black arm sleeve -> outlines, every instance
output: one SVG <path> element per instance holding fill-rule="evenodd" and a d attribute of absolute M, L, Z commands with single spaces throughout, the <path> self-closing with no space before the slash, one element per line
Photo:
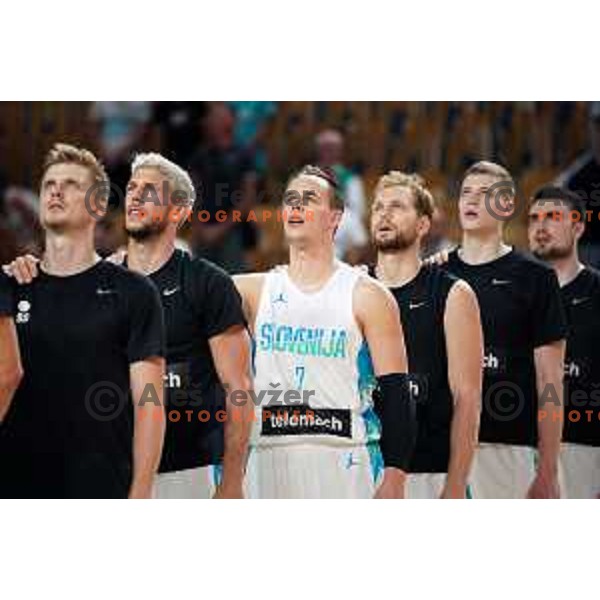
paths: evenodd
<path fill-rule="evenodd" d="M 381 446 L 385 467 L 394 467 L 407 472 L 416 442 L 417 430 L 416 402 L 409 390 L 407 374 L 393 373 L 377 377 L 379 391 L 379 415 L 382 427 Z"/>

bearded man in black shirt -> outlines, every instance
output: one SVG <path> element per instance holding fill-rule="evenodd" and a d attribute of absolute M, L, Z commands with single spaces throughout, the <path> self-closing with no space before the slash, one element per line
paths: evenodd
<path fill-rule="evenodd" d="M 126 228 L 129 238 L 126 261 L 128 268 L 148 276 L 161 292 L 167 335 L 167 434 L 155 495 L 160 498 L 242 498 L 248 440 L 254 411 L 249 393 L 251 389 L 249 341 L 240 297 L 230 276 L 221 268 L 202 258 L 195 259 L 175 247 L 177 228 L 182 219 L 190 216 L 196 192 L 187 172 L 158 153 L 140 154 L 134 160 L 126 195 Z M 149 191 L 155 199 L 151 203 Z"/>
<path fill-rule="evenodd" d="M 58 143 L 47 154 L 40 188 L 40 219 L 45 231 L 45 250 L 40 263 L 40 275 L 33 281 L 20 287 L 3 273 L 0 277 L 1 295 L 9 296 L 23 358 L 24 375 L 2 430 L 0 453 L 0 495 L 8 497 L 104 498 L 150 498 L 164 438 L 163 378 L 164 374 L 164 324 L 157 290 L 144 278 L 100 259 L 94 249 L 94 230 L 98 213 L 105 211 L 109 184 L 104 168 L 89 151 Z"/>
<path fill-rule="evenodd" d="M 195 199 L 195 190 L 189 174 L 176 164 L 157 153 L 146 153 L 135 157 L 126 191 L 126 229 L 128 236 L 127 253 L 115 255 L 109 259 L 148 277 L 160 291 L 166 329 L 166 388 L 167 424 L 164 448 L 154 492 L 156 498 L 242 498 L 248 440 L 254 412 L 250 394 L 252 386 L 250 375 L 249 340 L 240 297 L 230 276 L 220 268 L 204 259 L 194 259 L 175 247 L 178 226 L 190 217 Z M 8 270 L 21 282 L 26 282 L 37 274 L 36 259 L 27 255 L 13 262 Z"/>
<path fill-rule="evenodd" d="M 419 259 L 422 240 L 428 233 L 435 208 L 433 197 L 418 176 L 392 172 L 381 178 L 376 187 L 371 216 L 371 235 L 378 252 L 377 263 L 369 272 L 390 289 L 399 306 L 406 343 L 411 391 L 416 398 L 418 425 L 417 440 L 407 479 L 407 498 L 466 498 L 470 468 L 477 442 L 481 399 L 483 341 L 477 299 L 471 288 L 436 265 L 423 265 Z"/>
<path fill-rule="evenodd" d="M 569 498 L 600 498 L 600 391 L 599 387 L 600 363 L 600 273 L 581 263 L 578 254 L 578 244 L 584 234 L 586 217 L 585 207 L 579 196 L 564 188 L 548 185 L 540 189 L 534 196 L 529 208 L 529 245 L 534 255 L 545 261 L 554 268 L 559 280 L 561 296 L 569 327 L 567 340 L 565 370 L 565 404 L 563 444 L 561 452 L 561 462 L 565 496 Z M 547 419 L 553 418 L 552 412 L 548 411 L 542 416 Z"/>

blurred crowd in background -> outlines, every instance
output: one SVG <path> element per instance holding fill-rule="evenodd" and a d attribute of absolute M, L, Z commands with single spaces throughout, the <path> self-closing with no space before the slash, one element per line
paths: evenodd
<path fill-rule="evenodd" d="M 181 229 L 180 245 L 196 255 L 208 257 L 232 273 L 265 268 L 285 261 L 286 252 L 280 222 L 262 216 L 281 204 L 282 193 L 290 175 L 306 163 L 332 168 L 337 174 L 347 207 L 335 241 L 338 256 L 354 264 L 370 260 L 368 220 L 373 188 L 379 176 L 390 169 L 420 173 L 428 183 L 438 205 L 426 249 L 428 254 L 457 241 L 456 198 L 462 173 L 473 161 L 485 159 L 503 163 L 517 179 L 518 202 L 525 202 L 537 187 L 554 180 L 579 193 L 592 213 L 584 240 L 584 259 L 600 267 L 600 102 L 108 102 L 4 102 L 0 103 L 0 262 L 4 263 L 23 252 L 41 252 L 37 192 L 43 157 L 52 144 L 59 141 L 86 146 L 102 158 L 115 189 L 125 190 L 132 158 L 137 151 L 158 151 L 190 171 L 197 190 L 197 206 L 214 214 L 216 210 L 254 212 L 257 220 L 192 222 Z M 96 227 L 98 252 L 105 256 L 124 245 L 123 204 L 116 192 L 112 194 L 110 214 Z M 508 242 L 524 248 L 526 240 L 524 210 L 507 229 Z"/>

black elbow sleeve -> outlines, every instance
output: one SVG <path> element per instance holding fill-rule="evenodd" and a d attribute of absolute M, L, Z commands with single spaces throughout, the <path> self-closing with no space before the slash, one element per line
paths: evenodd
<path fill-rule="evenodd" d="M 416 442 L 417 434 L 416 402 L 410 391 L 408 375 L 399 373 L 393 373 L 377 377 L 378 387 L 375 408 L 381 422 L 382 430 L 380 444 L 383 456 L 385 467 L 394 467 L 408 472 L 410 463 Z"/>

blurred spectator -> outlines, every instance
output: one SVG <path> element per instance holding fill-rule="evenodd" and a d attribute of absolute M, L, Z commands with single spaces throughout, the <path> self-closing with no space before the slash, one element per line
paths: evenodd
<path fill-rule="evenodd" d="M 318 166 L 333 169 L 338 179 L 345 204 L 344 214 L 335 238 L 336 253 L 338 258 L 346 260 L 353 264 L 362 261 L 368 242 L 368 235 L 364 224 L 365 210 L 365 195 L 362 180 L 343 164 L 344 146 L 344 137 L 338 130 L 330 129 L 318 134 L 315 139 L 317 162 Z"/>
<path fill-rule="evenodd" d="M 164 101 L 155 103 L 153 117 L 153 123 L 159 127 L 163 154 L 180 165 L 187 167 L 194 152 L 201 143 L 201 129 L 200 124 L 206 113 L 207 107 L 207 102 L 179 101 Z"/>
<path fill-rule="evenodd" d="M 235 140 L 238 145 L 254 156 L 255 167 L 258 172 L 264 174 L 267 168 L 267 159 L 263 144 L 265 138 L 266 126 L 270 119 L 275 115 L 277 108 L 277 102 L 261 101 L 232 101 L 228 103 L 234 111 L 236 117 Z"/>
<path fill-rule="evenodd" d="M 18 254 L 18 247 L 15 234 L 12 230 L 8 228 L 4 221 L 3 213 L 0 213 L 0 265 L 6 264 L 12 261 Z"/>
<path fill-rule="evenodd" d="M 256 246 L 256 231 L 252 223 L 245 222 L 245 217 L 256 203 L 256 173 L 252 156 L 234 141 L 235 118 L 231 108 L 224 103 L 210 103 L 202 125 L 204 143 L 191 159 L 190 168 L 197 190 L 196 214 L 192 225 L 192 245 L 194 254 L 207 258 L 232 273 L 240 272 L 248 269 L 247 253 Z M 210 219 L 203 224 L 197 217 L 198 211 L 208 211 Z M 242 223 L 233 223 L 232 209 L 241 211 Z M 227 215 L 225 222 L 219 222 L 219 214 Z"/>
<path fill-rule="evenodd" d="M 580 253 L 583 261 L 596 267 L 600 267 L 600 131 L 600 102 L 593 102 L 590 107 L 589 118 L 589 149 L 583 154 L 568 168 L 559 176 L 558 183 L 577 193 L 585 202 L 586 210 L 591 211 L 591 217 L 586 220 L 586 229 L 580 245 Z"/>
<path fill-rule="evenodd" d="M 116 185 L 123 193 L 130 175 L 130 161 L 132 152 L 139 151 L 151 117 L 152 107 L 151 102 L 141 101 L 98 101 L 92 103 L 90 118 L 91 122 L 95 129 L 95 138 L 98 142 L 102 159 L 105 165 L 112 184 Z M 111 194 L 111 203 L 116 202 L 116 196 Z"/>
<path fill-rule="evenodd" d="M 4 197 L 5 224 L 13 233 L 18 253 L 29 253 L 38 254 L 41 248 L 41 226 L 39 220 L 39 202 L 37 196 L 31 191 L 22 187 L 11 186 L 6 191 Z"/>
<path fill-rule="evenodd" d="M 4 198 L 6 190 L 8 186 L 8 178 L 5 170 L 5 166 L 8 161 L 8 147 L 7 136 L 1 122 L 0 123 L 0 219 L 4 215 L 5 217 L 5 211 Z"/>
<path fill-rule="evenodd" d="M 8 138 L 0 122 L 0 264 L 10 262 L 19 254 L 26 251 L 37 251 L 40 229 L 38 217 L 38 206 L 37 199 L 33 193 L 28 190 L 9 185 L 9 179 L 3 168 L 8 162 Z"/>

